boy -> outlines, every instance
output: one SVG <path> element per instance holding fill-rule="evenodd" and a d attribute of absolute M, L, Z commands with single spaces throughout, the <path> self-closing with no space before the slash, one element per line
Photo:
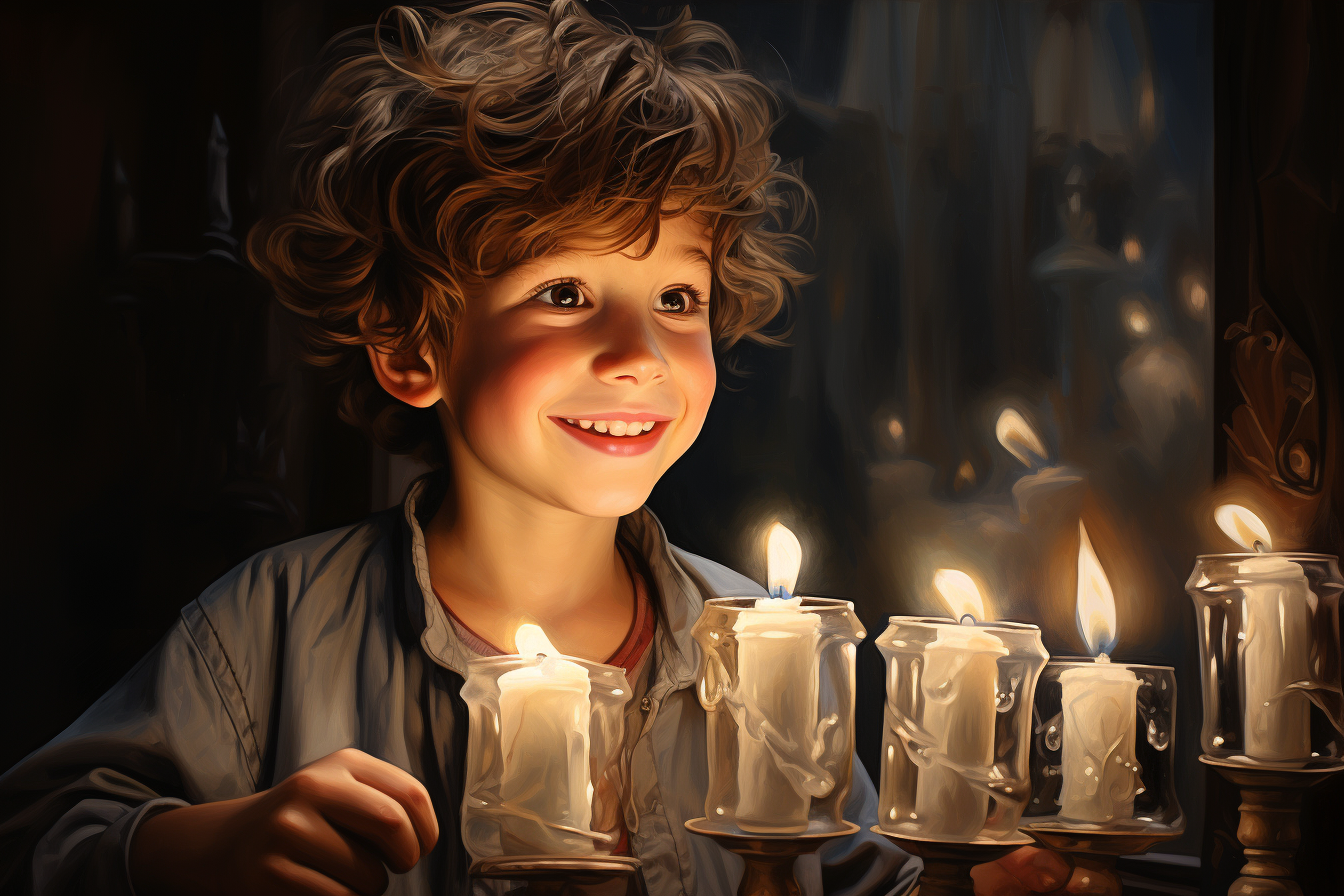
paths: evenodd
<path fill-rule="evenodd" d="M 790 260 L 808 194 L 767 149 L 776 110 L 768 90 L 739 69 L 733 44 L 717 28 L 684 15 L 650 42 L 609 28 L 571 0 L 547 6 L 499 2 L 443 16 L 397 10 L 369 36 L 341 40 L 321 83 L 293 126 L 289 203 L 250 234 L 249 255 L 285 305 L 305 319 L 315 361 L 336 366 L 345 383 L 342 412 L 388 451 L 417 454 L 440 469 L 411 487 L 404 505 L 351 527 L 267 550 L 233 570 L 188 607 L 164 641 L 66 732 L 4 776 L 3 879 L 7 893 L 465 893 L 468 859 L 458 833 L 468 716 L 459 692 L 471 656 L 510 651 L 519 622 L 539 622 L 562 652 L 625 667 L 633 686 L 622 753 L 630 785 L 605 809 L 621 818 L 623 851 L 640 857 L 651 894 L 729 894 L 741 865 L 682 824 L 703 812 L 707 760 L 690 630 L 706 597 L 762 594 L 752 581 L 672 547 L 643 503 L 658 478 L 697 437 L 715 387 L 715 352 L 759 333 L 802 277 Z M 902 893 L 916 865 L 868 828 L 877 812 L 873 785 L 858 762 L 847 814 L 864 832 L 827 846 L 802 870 L 811 892 Z"/>

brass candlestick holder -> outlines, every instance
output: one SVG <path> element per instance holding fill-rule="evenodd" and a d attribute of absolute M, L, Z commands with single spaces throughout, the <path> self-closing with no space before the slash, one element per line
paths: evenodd
<path fill-rule="evenodd" d="M 524 882 L 521 892 L 527 896 L 648 896 L 638 859 L 621 856 L 560 857 L 554 856 L 514 856 L 482 859 L 472 863 L 469 872 L 469 885 L 481 880 L 492 880 Z"/>
<path fill-rule="evenodd" d="M 858 825 L 843 820 L 838 829 L 792 835 L 775 835 L 735 833 L 702 817 L 687 821 L 684 826 L 693 833 L 711 838 L 721 847 L 745 860 L 745 869 L 737 891 L 738 896 L 803 896 L 794 869 L 797 858 L 813 852 L 826 842 L 837 838 L 850 836 L 859 831 Z"/>
<path fill-rule="evenodd" d="M 924 866 L 919 878 L 919 896 L 974 896 L 974 883 L 970 872 L 974 866 L 999 859 L 1020 848 L 1035 843 L 1031 837 L 1021 835 L 999 840 L 985 838 L 964 842 L 937 841 L 897 835 L 885 831 L 879 826 L 873 826 L 871 830 L 888 838 L 905 851 L 920 858 Z"/>
<path fill-rule="evenodd" d="M 1048 849 L 1067 855 L 1073 866 L 1118 877 L 1116 866 L 1119 857 L 1137 855 L 1147 852 L 1159 843 L 1176 839 L 1181 835 L 1182 830 L 1149 831 L 1099 830 L 1087 830 L 1081 827 L 1051 822 L 1042 822 L 1024 825 L 1022 830 Z"/>
<path fill-rule="evenodd" d="M 1341 765 L 1289 768 L 1252 764 L 1248 762 L 1202 755 L 1199 761 L 1215 768 L 1224 778 L 1240 788 L 1241 795 L 1240 816 L 1237 835 L 1244 848 L 1245 862 L 1239 877 L 1228 890 L 1229 896 L 1260 896 L 1265 893 L 1280 896 L 1303 896 L 1295 877 L 1295 855 L 1301 842 L 1299 818 L 1304 791 L 1344 769 Z"/>

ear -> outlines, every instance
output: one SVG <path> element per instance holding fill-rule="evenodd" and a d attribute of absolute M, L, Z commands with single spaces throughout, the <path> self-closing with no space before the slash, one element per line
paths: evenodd
<path fill-rule="evenodd" d="M 384 390 L 394 397 L 413 407 L 427 408 L 435 404 L 441 397 L 435 362 L 432 354 L 427 347 L 399 351 L 386 346 L 366 345 L 371 366 L 377 380 Z"/>

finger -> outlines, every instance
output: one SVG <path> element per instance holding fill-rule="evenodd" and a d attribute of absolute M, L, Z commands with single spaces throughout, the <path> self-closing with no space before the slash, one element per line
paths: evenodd
<path fill-rule="evenodd" d="M 1030 893 L 1027 886 L 1001 866 L 998 862 L 976 865 L 970 871 L 974 886 L 974 893 L 978 896 L 1026 896 Z"/>
<path fill-rule="evenodd" d="M 1119 878 L 1112 872 L 1095 868 L 1089 868 L 1079 865 L 1073 871 L 1066 888 L 1067 894 L 1078 894 L 1078 896 L 1121 896 L 1122 890 Z"/>
<path fill-rule="evenodd" d="M 288 857 L 337 881 L 362 896 L 379 896 L 387 888 L 388 876 L 382 858 L 360 839 L 344 836 L 316 811 L 303 811 L 293 806 L 281 811 L 275 821 L 284 852 Z"/>
<path fill-rule="evenodd" d="M 430 797 L 421 782 L 407 772 L 389 763 L 357 750 L 342 751 L 342 758 L 347 760 L 347 769 L 356 780 L 380 791 L 400 803 L 413 826 L 420 845 L 421 855 L 428 853 L 436 843 L 439 835 L 438 823 Z"/>
<path fill-rule="evenodd" d="M 305 866 L 285 856 L 271 856 L 264 861 L 264 870 L 278 892 L 291 896 L 358 896 L 349 888 L 316 870 Z"/>
<path fill-rule="evenodd" d="M 363 838 L 375 849 L 392 869 L 400 873 L 411 870 L 421 857 L 421 847 L 410 819 L 400 803 L 380 791 L 356 781 L 348 781 L 341 787 L 332 789 L 325 797 L 315 800 L 315 806 L 325 819 L 339 830 Z"/>
<path fill-rule="evenodd" d="M 1029 890 L 1036 892 L 1049 892 L 1062 886 L 1070 879 L 1071 869 L 1069 864 L 1057 854 L 1049 850 L 1028 846 L 1016 850 L 996 863 L 1027 886 Z"/>

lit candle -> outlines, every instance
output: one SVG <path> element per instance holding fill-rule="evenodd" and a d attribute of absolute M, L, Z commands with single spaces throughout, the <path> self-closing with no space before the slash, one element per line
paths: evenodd
<path fill-rule="evenodd" d="M 500 733 L 503 764 L 500 787 L 500 798 L 507 810 L 502 816 L 502 837 L 506 854 L 581 854 L 593 852 L 593 841 L 586 835 L 592 819 L 589 732 L 591 683 L 585 667 L 562 658 L 539 626 L 526 623 L 519 628 L 515 639 L 520 656 L 545 655 L 539 664 L 506 672 L 498 677 Z"/>
<path fill-rule="evenodd" d="M 1012 407 L 1006 407 L 1001 412 L 996 422 L 995 430 L 996 438 L 1004 448 L 1028 468 L 1040 467 L 1045 462 L 1047 452 L 1040 437 L 1018 410 Z"/>
<path fill-rule="evenodd" d="M 1140 771 L 1135 756 L 1138 677 L 1126 667 L 1111 664 L 1106 651 L 1114 645 L 1117 628 L 1113 592 L 1081 520 L 1076 602 L 1079 626 L 1097 663 L 1068 669 L 1059 676 L 1062 690 L 1062 784 L 1060 816 L 1074 821 L 1102 823 L 1133 817 L 1133 800 L 1139 790 Z"/>
<path fill-rule="evenodd" d="M 772 597 L 755 600 L 754 608 L 741 611 L 734 624 L 738 649 L 738 679 L 736 700 L 742 709 L 738 731 L 737 779 L 739 794 L 735 822 L 745 831 L 768 833 L 799 833 L 807 829 L 811 798 L 829 793 L 829 783 L 815 793 L 801 792 L 780 767 L 787 760 L 766 742 L 791 743 L 810 758 L 818 724 L 819 680 L 819 617 L 802 609 L 801 598 L 791 596 L 801 565 L 801 546 L 793 532 L 776 522 L 769 531 L 767 541 L 768 590 Z"/>
<path fill-rule="evenodd" d="M 941 628 L 937 637 L 925 647 L 921 690 L 925 702 L 920 723 L 932 741 L 924 752 L 929 764 L 919 770 L 914 811 L 923 836 L 952 840 L 970 840 L 981 831 L 988 813 L 989 795 L 969 782 L 966 775 L 983 778 L 994 764 L 995 728 L 998 693 L 998 659 L 1008 652 L 1000 638 L 973 625 L 985 615 L 983 601 L 975 583 L 964 571 L 945 569 L 934 574 L 934 585 L 963 626 Z"/>
<path fill-rule="evenodd" d="M 1266 761 L 1293 761 L 1311 757 L 1309 697 L 1293 684 L 1310 680 L 1311 610 L 1312 593 L 1302 565 L 1268 553 L 1239 562 L 1237 569 L 1243 596 L 1241 639 L 1238 646 L 1243 712 L 1244 753 L 1249 758 Z M 1267 552 L 1273 547 L 1265 524 L 1249 510 L 1236 505 L 1222 505 L 1215 511 L 1215 519 L 1224 532 L 1246 549 Z"/>

